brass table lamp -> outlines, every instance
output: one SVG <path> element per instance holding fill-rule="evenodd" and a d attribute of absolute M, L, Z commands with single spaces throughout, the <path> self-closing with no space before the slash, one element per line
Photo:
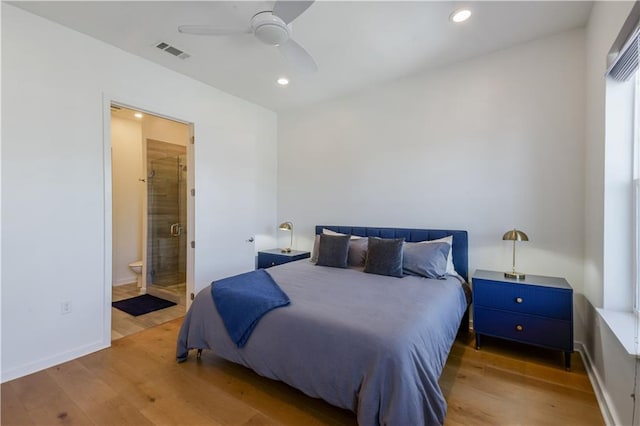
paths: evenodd
<path fill-rule="evenodd" d="M 284 222 L 279 225 L 279 229 L 282 230 L 290 231 L 291 234 L 290 239 L 290 244 L 288 248 L 285 248 L 281 249 L 282 254 L 283 253 L 290 253 L 292 249 L 291 250 L 293 239 L 293 226 L 292 222 L 288 221 Z"/>
<path fill-rule="evenodd" d="M 528 236 L 522 231 L 515 229 L 510 230 L 505 233 L 502 238 L 504 240 L 513 241 L 513 247 L 512 272 L 505 272 L 504 275 L 506 278 L 519 279 L 525 279 L 525 274 L 520 272 L 516 272 L 515 267 L 515 253 L 516 241 L 529 241 Z"/>

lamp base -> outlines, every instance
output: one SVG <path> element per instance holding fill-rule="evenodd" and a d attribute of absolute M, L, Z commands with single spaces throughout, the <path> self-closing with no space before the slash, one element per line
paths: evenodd
<path fill-rule="evenodd" d="M 515 271 L 511 272 L 504 272 L 504 276 L 507 278 L 520 280 L 521 279 L 525 279 L 525 274 L 520 272 L 516 272 Z"/>
<path fill-rule="evenodd" d="M 283 248 L 282 250 L 281 248 L 281 253 L 290 253 L 292 251 L 291 248 Z"/>

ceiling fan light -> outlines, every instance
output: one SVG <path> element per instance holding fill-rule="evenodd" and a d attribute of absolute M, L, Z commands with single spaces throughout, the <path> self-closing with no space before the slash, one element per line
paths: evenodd
<path fill-rule="evenodd" d="M 289 31 L 285 23 L 278 17 L 269 12 L 261 12 L 252 17 L 252 25 L 256 38 L 257 38 L 264 43 L 270 45 L 279 45 L 285 42 L 289 39 Z"/>
<path fill-rule="evenodd" d="M 271 45 L 278 45 L 284 42 L 289 39 L 289 35 L 287 30 L 277 25 L 269 24 L 264 24 L 259 27 L 255 29 L 255 36 L 261 41 L 266 44 Z"/>

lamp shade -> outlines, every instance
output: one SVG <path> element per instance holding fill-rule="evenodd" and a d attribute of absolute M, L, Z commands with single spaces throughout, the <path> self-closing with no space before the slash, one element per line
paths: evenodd
<path fill-rule="evenodd" d="M 293 226 L 292 222 L 284 222 L 279 225 L 279 229 L 281 230 L 292 231 L 293 227 Z"/>
<path fill-rule="evenodd" d="M 502 238 L 503 240 L 516 241 L 529 241 L 529 239 L 527 235 L 522 231 L 518 230 L 514 228 L 513 230 L 510 230 L 505 233 Z"/>

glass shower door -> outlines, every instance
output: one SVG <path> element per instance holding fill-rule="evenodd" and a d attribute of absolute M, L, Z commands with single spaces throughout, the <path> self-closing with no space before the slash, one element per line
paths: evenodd
<path fill-rule="evenodd" d="M 148 209 L 147 216 L 148 230 L 147 253 L 148 258 L 147 279 L 147 285 L 155 286 L 167 290 L 179 291 L 181 284 L 183 287 L 186 280 L 186 155 L 151 160 L 148 172 Z"/>

